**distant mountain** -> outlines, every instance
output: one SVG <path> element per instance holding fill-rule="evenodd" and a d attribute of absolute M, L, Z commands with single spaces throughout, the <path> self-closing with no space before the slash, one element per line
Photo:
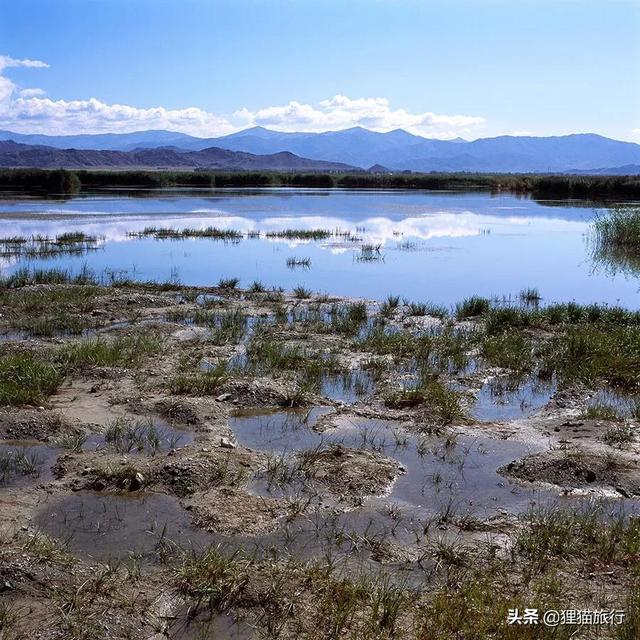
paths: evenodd
<path fill-rule="evenodd" d="M 170 148 L 174 151 L 201 151 L 212 147 L 257 155 L 269 155 L 286 152 L 305 158 L 360 167 L 381 166 L 391 171 L 405 170 L 418 171 L 537 172 L 572 172 L 599 171 L 604 167 L 640 166 L 640 145 L 611 139 L 594 134 L 577 134 L 551 137 L 503 136 L 466 141 L 460 138 L 453 140 L 427 139 L 399 129 L 384 133 L 375 132 L 360 127 L 320 133 L 284 133 L 257 126 L 224 137 L 204 139 L 170 131 L 144 131 L 132 133 L 67 136 L 23 135 L 0 130 L 0 139 L 11 139 L 19 143 L 43 145 L 60 148 L 88 149 L 138 152 L 144 148 Z"/>
<path fill-rule="evenodd" d="M 18 143 L 33 145 L 42 145 L 64 149 L 79 149 L 127 151 L 142 147 L 151 148 L 166 146 L 173 146 L 184 149 L 203 148 L 214 145 L 210 144 L 196 147 L 189 146 L 192 141 L 203 142 L 203 139 L 176 132 L 160 130 L 150 130 L 128 133 L 87 134 L 59 136 L 52 136 L 41 134 L 21 134 L 0 129 L 0 140 L 11 140 Z"/>
<path fill-rule="evenodd" d="M 618 167 L 608 167 L 595 169 L 579 170 L 573 171 L 570 173 L 594 175 L 627 175 L 640 176 L 640 164 L 635 165 L 626 165 Z"/>
<path fill-rule="evenodd" d="M 27 145 L 10 141 L 0 141 L 0 167 L 61 168 L 76 169 L 119 168 L 187 169 L 287 171 L 329 172 L 354 170 L 355 168 L 345 164 L 306 159 L 287 152 L 263 155 L 231 151 L 216 147 L 212 147 L 197 151 L 186 151 L 172 147 L 144 148 L 130 151 L 73 149 L 60 149 L 49 146 L 37 145 Z"/>

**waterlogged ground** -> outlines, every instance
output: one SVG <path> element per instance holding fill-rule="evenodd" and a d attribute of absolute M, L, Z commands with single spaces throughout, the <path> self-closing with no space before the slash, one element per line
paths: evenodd
<path fill-rule="evenodd" d="M 492 307 L 476 300 L 458 306 L 456 314 L 395 299 L 379 302 L 236 286 L 197 288 L 176 284 L 97 283 L 86 272 L 82 279 L 64 283 L 65 275 L 30 272 L 5 282 L 1 292 L 0 409 L 0 638 L 310 638 L 411 638 L 423 640 L 547 637 L 547 629 L 512 629 L 506 625 L 508 608 L 621 609 L 627 614 L 625 625 L 557 628 L 556 638 L 637 638 L 640 481 L 637 389 L 640 318 L 636 314 L 570 305 L 538 308 L 530 301 Z"/>
<path fill-rule="evenodd" d="M 185 284 L 208 285 L 220 278 L 236 277 L 247 287 L 255 278 L 290 290 L 299 284 L 316 292 L 381 299 L 391 293 L 410 299 L 449 305 L 471 295 L 516 296 L 523 287 L 536 287 L 547 301 L 620 304 L 636 307 L 638 282 L 627 266 L 604 264 L 592 258 L 587 236 L 595 208 L 587 202 L 540 202 L 508 195 L 431 192 L 378 192 L 310 189 L 192 191 L 187 194 L 168 190 L 127 198 L 116 191 L 59 201 L 25 199 L 0 201 L 0 237 L 41 235 L 50 237 L 76 230 L 98 239 L 96 247 L 55 253 L 40 250 L 39 255 L 3 255 L 4 270 L 11 273 L 26 263 L 77 269 L 86 263 L 97 272 L 113 271 L 144 280 L 178 279 Z M 208 227 L 237 232 L 237 239 L 190 238 L 161 240 L 131 236 L 148 227 L 203 230 Z M 272 236 L 286 229 L 326 231 L 328 235 L 314 240 Z"/>

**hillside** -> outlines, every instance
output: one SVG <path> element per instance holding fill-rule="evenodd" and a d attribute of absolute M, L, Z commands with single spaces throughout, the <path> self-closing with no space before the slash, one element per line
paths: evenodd
<path fill-rule="evenodd" d="M 238 171 L 252 170 L 271 171 L 295 171 L 318 172 L 350 171 L 355 168 L 345 164 L 306 159 L 289 152 L 281 152 L 263 155 L 227 150 L 212 146 L 199 151 L 186 151 L 173 147 L 143 148 L 130 151 L 76 149 L 60 149 L 49 146 L 23 144 L 12 141 L 0 141 L 0 166 L 22 168 L 30 167 L 47 168 L 87 169 L 91 168 L 204 169 Z"/>

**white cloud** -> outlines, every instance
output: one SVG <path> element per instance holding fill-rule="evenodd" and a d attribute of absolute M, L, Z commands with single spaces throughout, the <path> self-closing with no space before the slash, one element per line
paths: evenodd
<path fill-rule="evenodd" d="M 450 138 L 470 133 L 485 121 L 483 117 L 462 115 L 445 115 L 428 112 L 414 114 L 402 109 L 393 109 L 386 98 L 366 98 L 352 99 L 343 95 L 337 95 L 330 99 L 319 102 L 317 106 L 291 101 L 287 105 L 266 107 L 253 112 L 244 108 L 233 115 L 247 125 L 260 125 L 284 131 L 323 131 L 358 126 L 381 131 L 387 131 L 400 128 L 422 135 Z"/>
<path fill-rule="evenodd" d="M 33 132 L 67 134 L 74 133 L 127 132 L 148 129 L 166 129 L 204 136 L 219 135 L 231 132 L 234 127 L 224 118 L 194 107 L 174 110 L 161 107 L 143 109 L 127 105 L 115 104 L 108 104 L 96 99 L 65 101 L 39 97 L 24 97 L 20 96 L 0 106 L 0 127 L 11 129 L 18 132 Z"/>
<path fill-rule="evenodd" d="M 73 134 L 78 133 L 126 132 L 148 129 L 166 129 L 204 137 L 223 135 L 251 125 L 262 125 L 282 131 L 323 131 L 341 129 L 359 125 L 373 130 L 384 131 L 400 128 L 422 135 L 441 138 L 451 138 L 468 134 L 485 122 L 482 117 L 463 115 L 444 115 L 431 112 L 413 113 L 401 108 L 392 108 L 389 100 L 381 97 L 353 99 L 343 95 L 337 95 L 313 105 L 292 101 L 282 106 L 271 106 L 253 111 L 242 107 L 229 118 L 195 107 L 179 109 L 167 109 L 163 107 L 143 108 L 121 104 L 108 104 L 95 98 L 71 100 L 57 100 L 47 97 L 43 90 L 36 88 L 19 88 L 2 73 L 5 69 L 18 67 L 35 68 L 48 68 L 48 64 L 38 60 L 13 58 L 0 55 L 0 127 L 22 133 Z"/>
<path fill-rule="evenodd" d="M 48 64 L 42 61 L 29 59 L 16 59 L 8 56 L 0 55 L 0 71 L 6 68 L 11 67 L 43 68 L 47 68 L 50 66 Z"/>
<path fill-rule="evenodd" d="M 44 90 L 36 88 L 29 89 L 24 89 L 19 91 L 20 97 L 24 98 L 28 98 L 44 96 L 46 93 Z"/>
<path fill-rule="evenodd" d="M 631 130 L 631 134 L 635 136 L 640 136 L 640 128 L 636 128 Z"/>

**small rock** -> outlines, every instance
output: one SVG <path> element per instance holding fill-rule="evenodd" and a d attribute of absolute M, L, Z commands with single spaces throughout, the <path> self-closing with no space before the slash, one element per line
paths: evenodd
<path fill-rule="evenodd" d="M 220 442 L 220 447 L 225 448 L 232 449 L 237 447 L 237 445 L 232 441 L 228 438 L 224 437 L 221 437 Z"/>
<path fill-rule="evenodd" d="M 221 402 L 223 402 L 229 400 L 231 397 L 231 393 L 223 393 L 216 398 L 216 401 Z"/>
<path fill-rule="evenodd" d="M 130 491 L 136 491 L 140 489 L 144 484 L 145 480 L 144 475 L 138 472 L 131 480 L 129 487 Z"/>

